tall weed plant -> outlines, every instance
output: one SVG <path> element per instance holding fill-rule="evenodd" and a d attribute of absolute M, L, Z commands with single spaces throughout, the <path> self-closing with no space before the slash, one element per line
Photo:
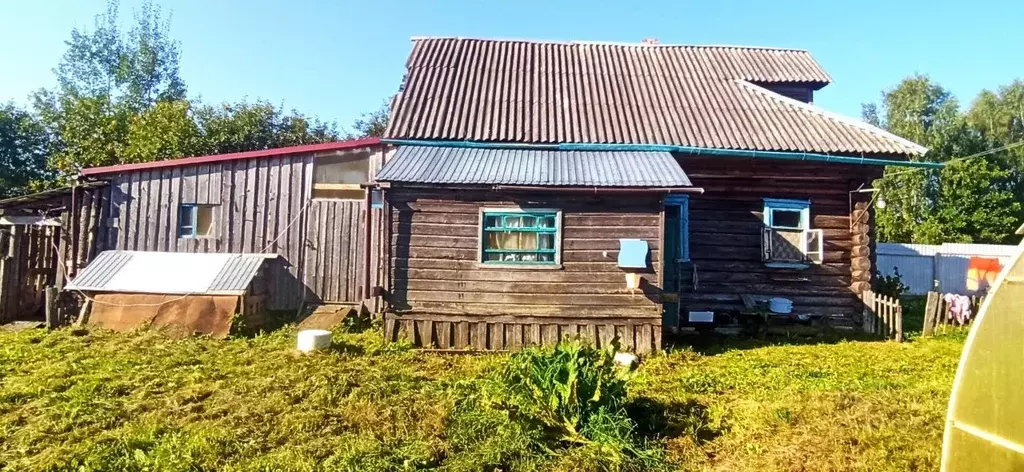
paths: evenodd
<path fill-rule="evenodd" d="M 577 340 L 569 340 L 552 347 L 527 349 L 512 355 L 500 376 L 501 404 L 513 419 L 537 427 L 550 442 L 574 449 L 571 454 L 598 469 L 619 470 L 628 465 L 635 465 L 642 469 L 650 470 L 663 462 L 660 448 L 650 447 L 635 434 L 636 424 L 626 413 L 627 387 L 630 375 L 629 370 L 614 363 L 616 345 L 611 349 L 596 349 Z"/>

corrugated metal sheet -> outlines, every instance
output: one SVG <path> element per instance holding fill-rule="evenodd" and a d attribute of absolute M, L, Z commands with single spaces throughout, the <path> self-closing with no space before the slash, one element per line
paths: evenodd
<path fill-rule="evenodd" d="M 81 175 L 93 176 L 113 173 L 205 164 L 227 161 L 260 158 L 268 158 L 307 153 L 334 151 L 359 148 L 380 145 L 380 138 L 370 137 L 343 141 L 275 148 L 252 151 L 180 158 L 157 161 L 87 168 L 81 170 Z"/>
<path fill-rule="evenodd" d="M 385 136 L 389 138 L 547 143 L 613 143 L 681 145 L 724 149 L 908 155 L 922 155 L 925 148 L 851 118 L 842 117 L 762 88 L 755 84 L 801 83 L 815 89 L 831 80 L 805 50 L 707 46 L 662 46 L 580 43 L 558 43 L 450 38 L 416 39 L 407 64 L 407 73 L 402 92 L 397 97 Z"/>
<path fill-rule="evenodd" d="M 132 252 L 124 251 L 103 251 L 88 265 L 86 269 L 80 272 L 69 285 L 69 287 L 102 287 L 107 285 L 110 281 L 132 258 Z"/>
<path fill-rule="evenodd" d="M 669 152 L 606 152 L 468 148 L 421 146 L 402 146 L 377 175 L 378 181 L 444 184 L 490 184 L 556 186 L 642 187 L 690 187 L 692 183 Z"/>
<path fill-rule="evenodd" d="M 262 264 L 270 258 L 276 258 L 276 254 L 243 254 L 185 253 L 128 251 L 104 251 L 67 285 L 67 289 L 87 291 L 168 294 L 227 294 L 240 293 L 246 290 Z"/>
<path fill-rule="evenodd" d="M 1013 245 L 945 243 L 937 245 L 886 243 L 878 243 L 876 247 L 878 271 L 886 275 L 892 275 L 898 270 L 902 280 L 909 288 L 909 293 L 919 295 L 934 290 L 944 293 L 955 293 L 969 295 L 975 293 L 967 289 L 967 277 L 968 265 L 971 257 L 997 258 L 1001 264 L 1006 265 L 1019 248 Z"/>

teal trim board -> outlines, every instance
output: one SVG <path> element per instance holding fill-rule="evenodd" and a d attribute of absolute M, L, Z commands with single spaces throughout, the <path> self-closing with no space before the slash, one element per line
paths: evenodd
<path fill-rule="evenodd" d="M 440 141 L 397 139 L 383 139 L 382 142 L 397 145 L 431 146 L 461 148 L 523 149 L 577 151 L 660 151 L 696 155 L 704 155 L 823 162 L 846 164 L 890 166 L 937 169 L 944 168 L 944 163 L 860 157 L 840 156 L 820 153 L 709 148 L 705 147 L 655 144 L 570 143 L 550 144 L 484 142 L 474 141 Z"/>

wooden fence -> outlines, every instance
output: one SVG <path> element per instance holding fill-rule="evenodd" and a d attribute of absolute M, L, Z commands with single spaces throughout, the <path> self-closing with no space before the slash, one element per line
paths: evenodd
<path fill-rule="evenodd" d="M 41 318 L 46 288 L 54 284 L 57 274 L 58 260 L 56 246 L 60 233 L 60 227 L 19 225 L 0 228 L 0 323 L 8 322 L 20 317 L 28 319 Z"/>
<path fill-rule="evenodd" d="M 984 300 L 984 296 L 969 296 L 970 317 L 962 321 L 953 316 L 951 303 L 946 300 L 944 296 L 940 293 L 932 291 L 928 293 L 924 316 L 923 335 L 927 336 L 932 335 L 937 328 L 948 326 L 966 326 L 977 316 Z"/>
<path fill-rule="evenodd" d="M 893 339 L 899 342 L 903 342 L 903 309 L 898 299 L 870 291 L 862 293 L 862 300 L 864 305 L 863 320 L 863 330 L 867 333 L 881 335 L 888 339 Z"/>

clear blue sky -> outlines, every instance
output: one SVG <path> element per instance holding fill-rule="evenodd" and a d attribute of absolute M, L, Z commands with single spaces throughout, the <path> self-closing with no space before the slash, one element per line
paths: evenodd
<path fill-rule="evenodd" d="M 347 126 L 361 113 L 373 109 L 398 89 L 413 36 L 451 36 L 637 42 L 650 36 L 672 44 L 727 44 L 807 48 L 835 80 L 815 97 L 817 104 L 844 115 L 859 116 L 861 102 L 877 100 L 881 91 L 913 72 L 925 73 L 954 92 L 966 104 L 983 88 L 992 88 L 1024 76 L 1024 26 L 1024 2 L 1017 0 L 913 0 L 807 1 L 649 0 L 645 2 L 524 0 L 502 2 L 464 1 L 230 0 L 166 0 L 158 3 L 172 14 L 172 35 L 182 43 L 181 74 L 192 96 L 201 95 L 205 102 L 261 98 Z M 55 85 L 52 70 L 64 52 L 64 42 L 74 26 L 90 28 L 95 14 L 104 10 L 105 0 L 0 0 L 0 101 L 25 102 L 31 90 Z M 139 0 L 122 0 L 122 21 L 127 21 Z"/>

